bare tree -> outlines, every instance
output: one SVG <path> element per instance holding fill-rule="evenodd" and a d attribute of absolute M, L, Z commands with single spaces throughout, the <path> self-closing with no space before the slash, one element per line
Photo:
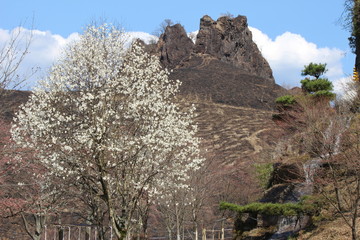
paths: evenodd
<path fill-rule="evenodd" d="M 60 208 L 67 202 L 65 195 L 62 189 L 61 181 L 53 176 L 46 175 L 46 168 L 35 160 L 33 152 L 26 148 L 17 147 L 11 139 L 10 128 L 10 123 L 0 121 L 0 217 L 5 218 L 20 218 L 25 232 L 34 240 L 39 240 L 42 233 L 48 220 L 50 215 L 57 213 Z"/>
<path fill-rule="evenodd" d="M 342 102 L 338 102 L 336 108 L 331 108 L 327 100 L 319 101 L 315 101 L 311 98 L 304 98 L 297 103 L 301 105 L 301 111 L 298 112 L 297 119 L 288 123 L 296 130 L 291 141 L 295 146 L 293 154 L 300 156 L 307 155 L 310 161 L 315 161 L 319 167 L 315 170 L 313 169 L 311 182 L 314 189 L 313 193 L 318 196 L 326 200 L 326 203 L 330 206 L 334 217 L 340 217 L 350 229 L 353 240 L 357 240 L 357 225 L 358 211 L 360 204 L 360 121 L 354 112 L 357 112 L 359 102 L 358 99 L 357 84 L 354 84 L 355 91 L 349 91 L 350 95 Z"/>
<path fill-rule="evenodd" d="M 160 37 L 165 31 L 168 26 L 170 26 L 174 25 L 174 22 L 170 19 L 164 19 L 160 24 L 159 26 L 153 33 L 155 36 Z"/>
<path fill-rule="evenodd" d="M 28 76 L 20 75 L 18 71 L 20 66 L 23 61 L 25 57 L 29 52 L 29 48 L 33 37 L 32 29 L 29 33 L 25 33 L 24 29 L 20 26 L 11 31 L 9 40 L 4 43 L 0 48 L 0 90 L 9 89 L 15 89 L 23 85 Z"/>
<path fill-rule="evenodd" d="M 32 42 L 33 37 L 33 33 L 32 28 L 29 30 L 24 29 L 21 25 L 9 32 L 9 36 L 7 40 L 0 44 L 0 97 L 2 104 L 0 107 L 0 114 L 4 115 L 5 111 L 10 113 L 9 109 L 13 107 L 18 105 L 15 101 L 13 95 L 15 90 L 23 88 L 26 84 L 26 80 L 33 76 L 37 72 L 38 68 L 34 67 L 29 69 L 25 72 L 20 72 L 20 67 L 29 51 L 30 46 Z"/>
<path fill-rule="evenodd" d="M 321 156 L 323 166 L 318 170 L 314 180 L 314 186 L 318 194 L 324 197 L 334 211 L 334 215 L 342 218 L 347 226 L 351 229 L 352 240 L 357 240 L 357 228 L 358 210 L 360 206 L 360 133 L 360 124 L 359 119 L 355 118 L 348 124 L 343 120 L 338 124 L 332 123 L 324 133 L 325 140 L 332 138 L 330 141 L 325 141 L 320 148 L 325 150 Z M 329 130 L 333 129 L 333 134 Z"/>
<path fill-rule="evenodd" d="M 225 13 L 221 13 L 222 18 L 223 17 L 234 18 L 234 15 L 228 11 Z"/>

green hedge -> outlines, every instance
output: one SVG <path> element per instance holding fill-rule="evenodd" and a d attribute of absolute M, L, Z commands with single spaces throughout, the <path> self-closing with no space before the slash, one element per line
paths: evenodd
<path fill-rule="evenodd" d="M 243 213 L 252 213 L 268 215 L 277 216 L 281 215 L 282 216 L 290 216 L 309 215 L 313 215 L 318 212 L 319 207 L 315 204 L 306 204 L 302 202 L 296 203 L 282 203 L 284 204 L 276 203 L 264 203 L 256 202 L 248 204 L 243 206 L 235 204 L 224 202 L 220 202 L 220 209 L 225 210 L 225 209 L 234 211 L 240 214 Z"/>

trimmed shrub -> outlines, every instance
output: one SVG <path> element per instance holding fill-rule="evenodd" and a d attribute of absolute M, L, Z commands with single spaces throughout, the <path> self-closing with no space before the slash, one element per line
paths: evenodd
<path fill-rule="evenodd" d="M 333 86 L 331 82 L 328 79 L 324 78 L 315 79 L 311 80 L 307 78 L 300 81 L 302 86 L 302 89 L 306 92 L 311 94 L 320 91 L 329 91 L 329 92 L 333 90 Z"/>
<path fill-rule="evenodd" d="M 225 209 L 234 211 L 239 214 L 246 213 L 251 213 L 267 215 L 274 216 L 293 216 L 308 215 L 310 216 L 315 214 L 319 211 L 319 207 L 317 204 L 311 203 L 307 201 L 302 201 L 298 203 L 282 203 L 284 204 L 277 203 L 264 203 L 256 202 L 241 206 L 241 205 L 234 204 L 225 202 L 220 202 L 220 209 L 225 210 Z"/>
<path fill-rule="evenodd" d="M 291 95 L 286 95 L 276 98 L 275 102 L 278 104 L 280 104 L 284 106 L 288 106 L 292 105 L 296 103 L 295 97 Z"/>

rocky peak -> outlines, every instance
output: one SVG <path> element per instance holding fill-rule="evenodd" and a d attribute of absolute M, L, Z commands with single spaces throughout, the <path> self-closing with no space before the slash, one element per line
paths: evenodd
<path fill-rule="evenodd" d="M 263 57 L 257 46 L 252 39 L 252 34 L 248 27 L 246 16 L 238 16 L 234 18 L 224 16 L 215 21 L 210 17 L 206 15 L 200 19 L 200 26 L 195 45 L 191 40 L 182 26 L 179 24 L 167 27 L 164 33 L 160 36 L 156 51 L 160 56 L 161 61 L 165 67 L 172 69 L 178 67 L 182 62 L 186 60 L 192 55 L 204 56 L 217 58 L 223 62 L 232 64 L 242 70 L 244 73 L 265 78 L 274 83 L 272 71 L 268 63 Z"/>
<path fill-rule="evenodd" d="M 176 24 L 172 26 L 167 26 L 165 31 L 160 37 L 157 45 L 159 54 L 160 54 L 160 59 L 164 66 L 171 69 L 179 65 L 181 61 L 185 59 L 190 55 L 194 48 L 194 44 L 190 38 L 188 37 L 186 32 L 180 24 Z"/>
<path fill-rule="evenodd" d="M 266 78 L 273 82 L 274 82 L 272 71 L 269 65 L 262 55 L 257 46 L 252 39 L 252 34 L 248 27 L 246 16 L 239 16 L 232 18 L 226 16 L 222 17 L 215 21 L 210 17 L 206 15 L 200 21 L 200 29 L 197 36 L 196 45 L 194 50 L 196 53 L 209 54 L 216 57 L 225 62 L 230 63 L 238 67 L 248 74 L 254 75 Z"/>
<path fill-rule="evenodd" d="M 226 17 L 220 17 L 216 22 L 208 16 L 204 16 L 200 21 L 200 29 L 195 43 L 188 37 L 186 32 L 183 27 L 179 24 L 167 27 L 156 45 L 148 46 L 149 52 L 158 56 L 165 67 L 173 70 L 169 78 L 181 80 L 180 93 L 187 95 L 203 96 L 209 98 L 218 103 L 264 109 L 271 109 L 275 108 L 274 99 L 280 95 L 283 95 L 283 89 L 275 83 L 270 66 L 262 56 L 256 45 L 252 40 L 252 35 L 247 24 L 247 18 L 243 16 L 239 16 L 234 18 Z"/>
<path fill-rule="evenodd" d="M 245 16 L 239 16 L 233 19 L 226 17 L 222 17 L 215 21 L 209 16 L 205 15 L 200 21 L 200 28 L 199 32 L 197 36 L 196 47 L 195 52 L 200 53 L 205 53 L 217 56 L 221 58 L 226 57 L 232 54 L 230 51 L 235 49 L 236 42 L 239 42 L 239 37 L 236 37 L 236 35 L 243 35 L 245 31 L 245 35 L 251 34 L 247 28 L 247 21 Z"/>

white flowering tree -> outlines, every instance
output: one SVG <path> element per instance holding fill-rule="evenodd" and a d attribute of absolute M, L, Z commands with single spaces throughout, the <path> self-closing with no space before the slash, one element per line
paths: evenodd
<path fill-rule="evenodd" d="M 101 206 L 106 206 L 109 220 L 118 239 L 123 239 L 129 235 L 134 225 L 134 217 L 139 202 L 145 194 L 153 200 L 169 187 L 185 188 L 189 172 L 200 167 L 203 160 L 199 156 L 199 139 L 195 137 L 196 127 L 193 121 L 194 113 L 193 107 L 186 112 L 181 111 L 174 101 L 180 82 L 168 80 L 168 72 L 162 68 L 157 58 L 147 54 L 138 43 L 133 44 L 127 51 L 124 47 L 124 36 L 122 32 L 111 26 L 105 24 L 99 27 L 89 26 L 78 41 L 70 45 L 64 52 L 63 58 L 53 67 L 49 75 L 37 88 L 27 103 L 22 106 L 16 117 L 12 132 L 12 136 L 19 145 L 35 150 L 42 164 L 47 166 L 50 174 L 54 174 L 66 180 Z"/>

